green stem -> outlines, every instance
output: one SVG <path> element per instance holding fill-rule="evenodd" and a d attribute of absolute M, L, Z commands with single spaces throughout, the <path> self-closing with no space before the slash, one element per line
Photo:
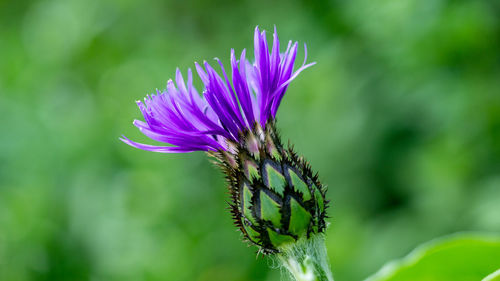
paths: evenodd
<path fill-rule="evenodd" d="M 317 234 L 307 239 L 302 239 L 286 247 L 283 247 L 277 257 L 280 263 L 287 269 L 290 276 L 296 281 L 333 281 L 333 279 L 330 268 L 323 235 Z"/>

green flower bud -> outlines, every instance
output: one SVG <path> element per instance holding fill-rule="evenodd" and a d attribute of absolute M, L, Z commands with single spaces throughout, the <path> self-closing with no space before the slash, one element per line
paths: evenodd
<path fill-rule="evenodd" d="M 241 137 L 242 143 L 232 143 L 229 152 L 210 153 L 217 158 L 228 179 L 230 192 L 232 200 L 230 204 L 233 217 L 235 222 L 247 240 L 259 246 L 263 253 L 275 253 L 287 245 L 305 237 L 309 238 L 312 234 L 323 232 L 325 228 L 326 207 L 328 202 L 325 198 L 326 188 L 318 181 L 317 174 L 313 174 L 308 164 L 294 152 L 292 148 L 285 149 L 281 143 L 273 122 L 269 122 L 264 130 L 257 124 L 253 131 L 244 132 Z"/>

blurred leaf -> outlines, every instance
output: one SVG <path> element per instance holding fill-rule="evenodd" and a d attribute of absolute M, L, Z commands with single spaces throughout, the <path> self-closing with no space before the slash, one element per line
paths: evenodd
<path fill-rule="evenodd" d="M 500 281 L 500 269 L 497 270 L 484 278 L 484 279 L 481 280 L 484 281 Z"/>
<path fill-rule="evenodd" d="M 428 281 L 437 280 L 443 281 L 450 280 L 456 281 L 461 280 L 479 280 L 500 267 L 500 236 L 495 236 L 483 234 L 460 233 L 454 235 L 443 237 L 426 243 L 418 247 L 407 256 L 399 260 L 393 261 L 387 264 L 374 275 L 368 278 L 367 281 L 390 281 L 402 280 L 411 281 L 424 280 Z M 483 280 L 498 280 L 499 271 L 491 275 L 490 279 Z"/>

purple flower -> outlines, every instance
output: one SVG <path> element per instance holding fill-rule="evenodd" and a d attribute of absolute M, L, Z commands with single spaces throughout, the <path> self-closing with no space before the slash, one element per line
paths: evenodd
<path fill-rule="evenodd" d="M 231 68 L 232 76 L 230 80 L 221 61 L 216 59 L 221 68 L 222 77 L 205 61 L 202 66 L 196 63 L 196 69 L 205 87 L 202 97 L 192 85 L 192 71 L 188 68 L 187 79 L 187 84 L 178 68 L 176 73 L 175 82 L 169 80 L 165 91 L 149 95 L 143 101 L 136 101 L 146 121 L 135 120 L 134 124 L 140 131 L 153 140 L 170 144 L 170 146 L 157 146 L 137 143 L 123 136 L 122 141 L 132 146 L 145 150 L 168 153 L 200 151 L 216 151 L 228 149 L 228 141 L 239 142 L 239 138 L 242 132 L 252 129 L 257 124 L 264 128 L 268 121 L 274 120 L 277 110 L 290 82 L 297 77 L 300 72 L 315 63 L 306 64 L 307 50 L 304 44 L 305 59 L 301 67 L 294 71 L 293 69 L 299 43 L 289 41 L 285 53 L 281 53 L 276 28 L 273 35 L 273 44 L 271 52 L 268 47 L 265 31 L 260 32 L 257 26 L 254 37 L 254 52 L 255 60 L 252 65 L 246 58 L 246 50 L 242 51 L 239 61 L 231 49 Z"/>

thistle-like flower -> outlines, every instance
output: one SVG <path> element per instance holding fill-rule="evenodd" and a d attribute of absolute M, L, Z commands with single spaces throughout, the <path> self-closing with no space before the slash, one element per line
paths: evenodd
<path fill-rule="evenodd" d="M 280 47 L 276 30 L 273 35 L 272 51 L 268 47 L 265 31 L 261 32 L 256 27 L 254 41 L 255 60 L 249 63 L 244 49 L 238 58 L 231 49 L 231 80 L 220 60 L 216 59 L 221 69 L 222 77 L 206 62 L 194 65 L 205 88 L 201 97 L 193 85 L 192 71 L 188 69 L 187 84 L 178 69 L 174 82 L 169 80 L 165 91 L 150 95 L 137 103 L 145 118 L 145 122 L 137 120 L 133 122 L 145 135 L 154 140 L 170 144 L 169 146 L 156 146 L 137 143 L 123 136 L 122 141 L 134 147 L 146 150 L 166 153 L 204 151 L 215 158 L 227 177 L 232 200 L 231 209 L 236 224 L 247 239 L 260 247 L 262 253 L 277 253 L 301 239 L 325 231 L 326 189 L 311 170 L 308 164 L 289 147 L 285 149 L 275 128 L 276 113 L 289 84 L 302 71 L 315 63 L 306 64 L 307 52 L 304 44 L 305 57 L 303 64 L 294 71 L 294 65 L 298 49 L 298 43 L 289 42 L 284 53 L 280 53 Z"/>

